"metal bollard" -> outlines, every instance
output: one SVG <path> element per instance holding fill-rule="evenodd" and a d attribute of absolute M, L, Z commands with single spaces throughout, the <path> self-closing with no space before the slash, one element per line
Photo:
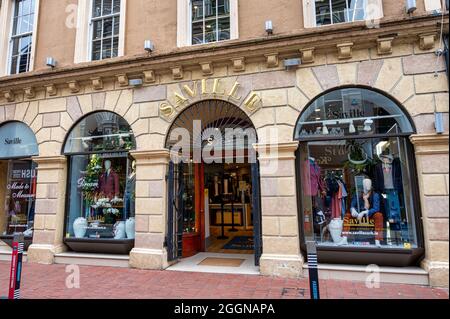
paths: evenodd
<path fill-rule="evenodd" d="M 24 234 L 18 234 L 14 235 L 12 256 L 11 264 L 10 277 L 9 294 L 8 299 L 20 299 L 20 285 L 22 269 L 22 260 L 24 245 Z"/>
<path fill-rule="evenodd" d="M 318 267 L 317 252 L 316 243 L 313 241 L 309 241 L 306 243 L 307 247 L 307 258 L 309 274 L 310 289 L 311 299 L 320 299 L 319 284 Z"/>

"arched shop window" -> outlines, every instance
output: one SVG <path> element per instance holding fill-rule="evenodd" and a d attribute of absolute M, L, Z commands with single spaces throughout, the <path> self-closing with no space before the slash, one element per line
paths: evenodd
<path fill-rule="evenodd" d="M 300 214 L 304 237 L 303 244 L 307 241 L 316 241 L 318 245 L 320 262 L 352 263 L 361 264 L 373 263 L 398 266 L 416 263 L 422 252 L 422 242 L 419 233 L 420 224 L 414 160 L 413 153 L 408 137 L 415 132 L 409 118 L 395 102 L 380 93 L 362 88 L 344 88 L 332 91 L 321 96 L 311 103 L 299 118 L 295 131 L 295 137 L 300 143 L 297 159 L 298 187 Z"/>
<path fill-rule="evenodd" d="M 25 249 L 27 249 L 32 240 L 35 210 L 36 184 L 37 173 L 36 172 L 36 165 L 30 158 L 38 155 L 38 144 L 34 133 L 27 125 L 21 122 L 13 121 L 4 124 L 0 126 L 0 186 L 0 200 L 4 206 L 4 212 L 1 217 L 0 222 L 0 239 L 10 245 L 12 245 L 13 236 L 17 233 L 23 233 L 25 238 Z"/>
<path fill-rule="evenodd" d="M 129 151 L 135 149 L 135 138 L 130 126 L 121 116 L 111 112 L 96 112 L 85 117 L 73 128 L 68 136 L 64 146 L 64 154 L 69 157 L 68 189 L 66 214 L 65 243 L 72 249 L 76 251 L 93 252 L 128 253 L 134 245 L 134 237 L 135 169 L 133 159 L 129 156 Z"/>

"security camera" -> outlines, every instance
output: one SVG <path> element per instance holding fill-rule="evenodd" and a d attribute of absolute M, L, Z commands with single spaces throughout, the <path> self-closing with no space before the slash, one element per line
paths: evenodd
<path fill-rule="evenodd" d="M 56 60 L 52 57 L 47 57 L 46 60 L 46 65 L 53 68 L 56 67 Z"/>
<path fill-rule="evenodd" d="M 271 20 L 269 20 L 265 22 L 265 29 L 268 35 L 272 35 L 273 33 L 273 24 Z"/>
<path fill-rule="evenodd" d="M 150 53 L 154 51 L 154 45 L 152 41 L 150 40 L 145 40 L 144 45 L 144 49 L 148 52 Z"/>

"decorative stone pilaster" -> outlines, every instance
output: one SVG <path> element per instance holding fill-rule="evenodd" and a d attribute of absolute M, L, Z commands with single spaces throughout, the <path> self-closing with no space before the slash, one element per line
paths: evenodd
<path fill-rule="evenodd" d="M 38 164 L 37 173 L 36 204 L 35 209 L 34 232 L 32 245 L 28 248 L 28 261 L 37 263 L 50 264 L 54 263 L 54 255 L 66 250 L 63 240 L 66 189 L 67 185 L 67 164 L 66 157 L 62 156 L 56 156 L 52 157 L 34 157 L 33 160 Z"/>
<path fill-rule="evenodd" d="M 429 275 L 430 285 L 440 287 L 449 287 L 449 163 L 449 133 L 441 135 L 433 134 L 411 136 L 411 141 L 415 147 L 415 153 L 417 165 L 417 170 L 420 192 L 420 199 L 424 232 L 425 252 L 426 256 L 422 263 L 422 268 L 428 271 Z"/>
<path fill-rule="evenodd" d="M 135 268 L 144 269 L 164 269 L 168 267 L 167 256 L 167 252 L 164 246 L 164 240 L 166 235 L 167 213 L 166 215 L 167 200 L 166 181 L 165 179 L 170 158 L 168 150 L 162 150 L 142 151 L 130 152 L 136 161 L 136 209 L 135 213 L 136 221 L 136 227 L 135 246 L 130 253 L 130 266 Z"/>
<path fill-rule="evenodd" d="M 260 166 L 261 198 L 262 231 L 263 251 L 260 261 L 260 273 L 264 275 L 298 278 L 302 276 L 303 259 L 300 250 L 300 244 L 296 190 L 295 163 L 295 152 L 298 147 L 298 141 L 289 143 L 270 144 L 255 144 L 255 148 L 258 153 Z"/>

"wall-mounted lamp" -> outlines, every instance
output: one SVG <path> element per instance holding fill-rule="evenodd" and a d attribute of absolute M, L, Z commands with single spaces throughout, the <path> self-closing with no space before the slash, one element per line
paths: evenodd
<path fill-rule="evenodd" d="M 145 40 L 144 45 L 144 49 L 149 53 L 153 52 L 154 50 L 154 45 L 152 41 L 150 40 Z"/>
<path fill-rule="evenodd" d="M 52 67 L 52 68 L 56 67 L 57 62 L 56 61 L 53 57 L 47 57 L 46 60 L 46 64 L 48 67 Z"/>
<path fill-rule="evenodd" d="M 265 20 L 265 29 L 268 35 L 272 35 L 273 33 L 273 24 L 271 20 L 267 20 L 266 22 Z"/>
<path fill-rule="evenodd" d="M 439 112 L 436 112 L 435 115 L 435 129 L 437 134 L 443 134 L 444 132 L 444 124 L 443 113 Z"/>
<path fill-rule="evenodd" d="M 134 87 L 138 87 L 143 85 L 143 80 L 140 78 L 137 78 L 133 79 L 129 79 L 129 85 Z"/>
<path fill-rule="evenodd" d="M 297 68 L 300 64 L 301 66 L 301 59 L 299 58 L 294 58 L 292 59 L 285 59 L 284 62 L 284 66 L 286 69 L 290 69 Z"/>
<path fill-rule="evenodd" d="M 411 14 L 415 11 L 417 10 L 416 1 L 417 0 L 406 0 L 406 10 L 407 14 Z"/>

